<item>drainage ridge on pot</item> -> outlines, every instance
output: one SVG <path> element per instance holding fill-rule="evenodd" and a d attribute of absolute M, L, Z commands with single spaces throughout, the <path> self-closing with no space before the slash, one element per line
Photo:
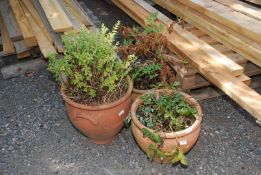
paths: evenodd
<path fill-rule="evenodd" d="M 199 136 L 200 132 L 202 117 L 202 110 L 198 102 L 193 98 L 189 95 L 182 92 L 178 92 L 182 94 L 186 102 L 187 102 L 193 107 L 197 110 L 198 116 L 194 123 L 189 127 L 184 130 L 176 132 L 159 132 L 160 137 L 164 139 L 164 142 L 161 151 L 165 153 L 169 152 L 179 146 L 181 150 L 185 153 L 187 153 L 193 146 L 196 142 Z M 148 138 L 144 138 L 143 135 L 142 129 L 145 128 L 151 132 L 155 132 L 155 131 L 143 125 L 138 119 L 136 115 L 136 112 L 139 106 L 143 104 L 143 100 L 141 98 L 137 98 L 132 105 L 131 110 L 131 119 L 132 117 L 131 126 L 132 132 L 135 139 L 138 144 L 143 151 L 146 152 L 148 148 L 153 142 Z M 164 92 L 171 93 L 174 91 L 170 90 L 154 90 L 151 92 Z M 171 163 L 171 160 L 165 159 L 164 158 L 163 163 Z M 152 159 L 158 162 L 162 162 L 160 159 L 155 157 L 156 158 Z"/>

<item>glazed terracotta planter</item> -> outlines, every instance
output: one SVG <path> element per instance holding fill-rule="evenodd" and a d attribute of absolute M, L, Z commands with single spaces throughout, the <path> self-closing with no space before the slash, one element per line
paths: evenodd
<path fill-rule="evenodd" d="M 91 139 L 91 141 L 97 144 L 106 144 L 110 143 L 120 130 L 123 126 L 123 121 L 127 116 L 130 110 L 131 104 L 131 93 L 133 88 L 133 84 L 129 76 L 128 79 L 128 88 L 127 92 L 123 97 L 116 101 L 112 103 L 93 106 L 80 104 L 73 101 L 64 93 L 64 89 L 61 87 L 61 93 L 66 105 L 67 113 L 70 119 L 74 126 Z"/>
<path fill-rule="evenodd" d="M 169 152 L 174 149 L 179 145 L 179 148 L 185 153 L 187 153 L 193 146 L 196 142 L 199 136 L 201 126 L 202 116 L 202 110 L 198 102 L 193 98 L 189 95 L 186 94 L 182 92 L 180 92 L 184 97 L 186 101 L 196 109 L 198 113 L 198 117 L 192 126 L 184 130 L 176 132 L 160 132 L 159 135 L 164 139 L 164 143 L 162 148 L 161 150 L 165 153 Z M 146 127 L 140 122 L 136 116 L 136 112 L 138 108 L 144 102 L 139 98 L 137 98 L 132 105 L 131 109 L 131 113 L 132 121 L 131 126 L 132 132 L 136 141 L 142 150 L 145 152 L 151 143 L 154 143 L 148 138 L 144 138 L 143 135 L 142 129 L 145 128 L 152 132 L 154 132 L 154 131 Z M 156 91 L 161 92 L 165 91 L 169 94 L 173 93 L 173 91 L 169 90 L 155 90 L 154 92 Z M 163 163 L 171 163 L 171 160 L 164 158 Z M 158 162 L 162 162 L 158 158 L 154 158 L 154 160 Z"/>

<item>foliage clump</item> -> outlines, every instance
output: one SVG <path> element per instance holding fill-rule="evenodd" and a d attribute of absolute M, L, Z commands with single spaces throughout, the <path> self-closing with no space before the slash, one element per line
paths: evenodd
<path fill-rule="evenodd" d="M 61 80 L 60 78 L 61 74 L 65 74 L 69 82 L 65 84 L 66 94 L 72 99 L 77 102 L 89 104 L 95 104 L 112 102 L 120 98 L 127 90 L 128 86 L 126 78 L 131 68 L 131 64 L 135 61 L 135 55 L 127 56 L 125 60 L 119 59 L 117 53 L 118 43 L 115 43 L 114 38 L 119 26 L 119 21 L 113 28 L 111 32 L 103 25 L 99 31 L 95 32 L 82 29 L 78 34 L 63 35 L 62 39 L 64 43 L 64 54 L 62 59 L 57 59 L 56 54 L 50 54 L 49 59 L 49 64 L 48 69 L 53 73 L 57 80 Z"/>
<path fill-rule="evenodd" d="M 137 115 L 139 121 L 149 128 L 157 131 L 168 132 L 174 132 L 183 130 L 187 128 L 193 124 L 197 116 L 197 110 L 185 101 L 183 95 L 179 92 L 176 91 L 170 95 L 165 92 L 157 95 L 153 93 L 148 93 L 141 97 L 143 104 L 138 108 Z"/>
<path fill-rule="evenodd" d="M 170 159 L 172 164 L 175 164 L 179 162 L 183 165 L 187 166 L 187 160 L 183 152 L 179 147 L 179 146 L 175 148 L 169 152 L 164 152 L 160 149 L 163 147 L 164 141 L 164 140 L 159 134 L 152 132 L 145 128 L 142 129 L 143 135 L 143 137 L 146 137 L 150 139 L 153 143 L 151 143 L 146 151 L 147 156 L 151 162 L 154 158 L 158 158 L 162 161 L 165 159 Z"/>
<path fill-rule="evenodd" d="M 191 126 L 195 121 L 198 115 L 197 110 L 188 103 L 186 101 L 183 96 L 180 92 L 175 91 L 171 94 L 164 92 L 149 93 L 139 97 L 143 100 L 143 104 L 138 107 L 137 114 L 137 118 L 143 125 L 147 127 L 142 129 L 143 137 L 149 138 L 152 142 L 149 146 L 146 152 L 149 159 L 153 160 L 154 157 L 158 158 L 162 161 L 166 158 L 174 164 L 178 162 L 184 165 L 187 165 L 187 161 L 185 156 L 179 145 L 175 148 L 169 152 L 163 152 L 162 148 L 164 144 L 164 139 L 156 132 L 175 132 L 183 130 Z M 146 128 L 151 128 L 154 132 L 152 132 Z"/>
<path fill-rule="evenodd" d="M 143 30 L 136 27 L 131 28 L 122 26 L 120 29 L 120 32 L 123 39 L 123 45 L 119 47 L 119 52 L 122 57 L 126 59 L 129 54 L 134 54 L 137 58 L 133 68 L 130 74 L 134 82 L 134 87 L 138 89 L 149 89 L 153 88 L 160 82 L 164 82 L 168 81 L 170 82 L 174 82 L 172 73 L 170 68 L 168 64 L 164 60 L 162 55 L 170 53 L 169 47 L 169 43 L 166 37 L 160 33 L 165 27 L 161 24 L 157 24 L 157 13 L 152 13 L 150 17 L 147 20 L 148 26 Z"/>

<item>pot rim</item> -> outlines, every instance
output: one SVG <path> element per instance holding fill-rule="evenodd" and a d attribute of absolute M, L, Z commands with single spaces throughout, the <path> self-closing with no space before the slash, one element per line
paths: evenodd
<path fill-rule="evenodd" d="M 196 109 L 198 113 L 198 117 L 194 123 L 189 127 L 181 131 L 173 132 L 158 132 L 159 135 L 163 138 L 177 138 L 185 136 L 191 133 L 199 127 L 201 127 L 200 126 L 202 119 L 202 110 L 199 104 L 194 98 L 187 94 L 179 91 L 176 91 L 182 94 L 187 102 L 195 108 L 197 108 Z M 155 131 L 145 126 L 140 122 L 136 116 L 136 112 L 138 108 L 143 102 L 143 100 L 139 98 L 144 95 L 148 93 L 145 93 L 136 99 L 133 103 L 131 107 L 131 115 L 132 121 L 140 130 L 143 128 L 145 128 L 152 132 L 154 132 Z M 152 91 L 153 93 L 158 92 L 163 92 L 172 93 L 173 91 L 174 90 L 164 89 L 160 89 L 158 90 L 154 90 Z"/>
<path fill-rule="evenodd" d="M 138 93 L 144 94 L 145 93 L 152 90 L 154 89 L 146 89 L 144 90 L 133 88 L 133 92 Z"/>
<path fill-rule="evenodd" d="M 111 103 L 107 103 L 96 105 L 81 104 L 73 101 L 65 94 L 63 84 L 61 87 L 61 95 L 66 102 L 67 103 L 74 107 L 86 110 L 101 110 L 111 108 L 120 104 L 127 100 L 131 95 L 133 87 L 133 83 L 130 77 L 128 75 L 127 78 L 126 77 L 128 84 L 128 89 L 124 96 L 123 96 L 119 99 Z"/>

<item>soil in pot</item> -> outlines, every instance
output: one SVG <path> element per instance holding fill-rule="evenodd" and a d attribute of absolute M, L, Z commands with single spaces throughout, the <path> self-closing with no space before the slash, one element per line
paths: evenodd
<path fill-rule="evenodd" d="M 169 90 L 155 90 L 154 93 L 147 93 L 136 99 L 132 106 L 131 112 L 132 118 L 132 131 L 136 141 L 144 152 L 147 152 L 153 160 L 166 163 L 174 163 L 174 157 L 169 155 L 182 153 L 181 156 L 190 150 L 196 142 L 199 136 L 200 128 L 202 117 L 202 112 L 199 104 L 190 96 L 181 92 L 176 92 Z M 150 137 L 151 134 L 155 138 L 159 138 L 159 142 L 154 142 Z M 158 155 L 164 156 L 162 158 Z M 145 130 L 147 134 L 144 133 Z"/>

